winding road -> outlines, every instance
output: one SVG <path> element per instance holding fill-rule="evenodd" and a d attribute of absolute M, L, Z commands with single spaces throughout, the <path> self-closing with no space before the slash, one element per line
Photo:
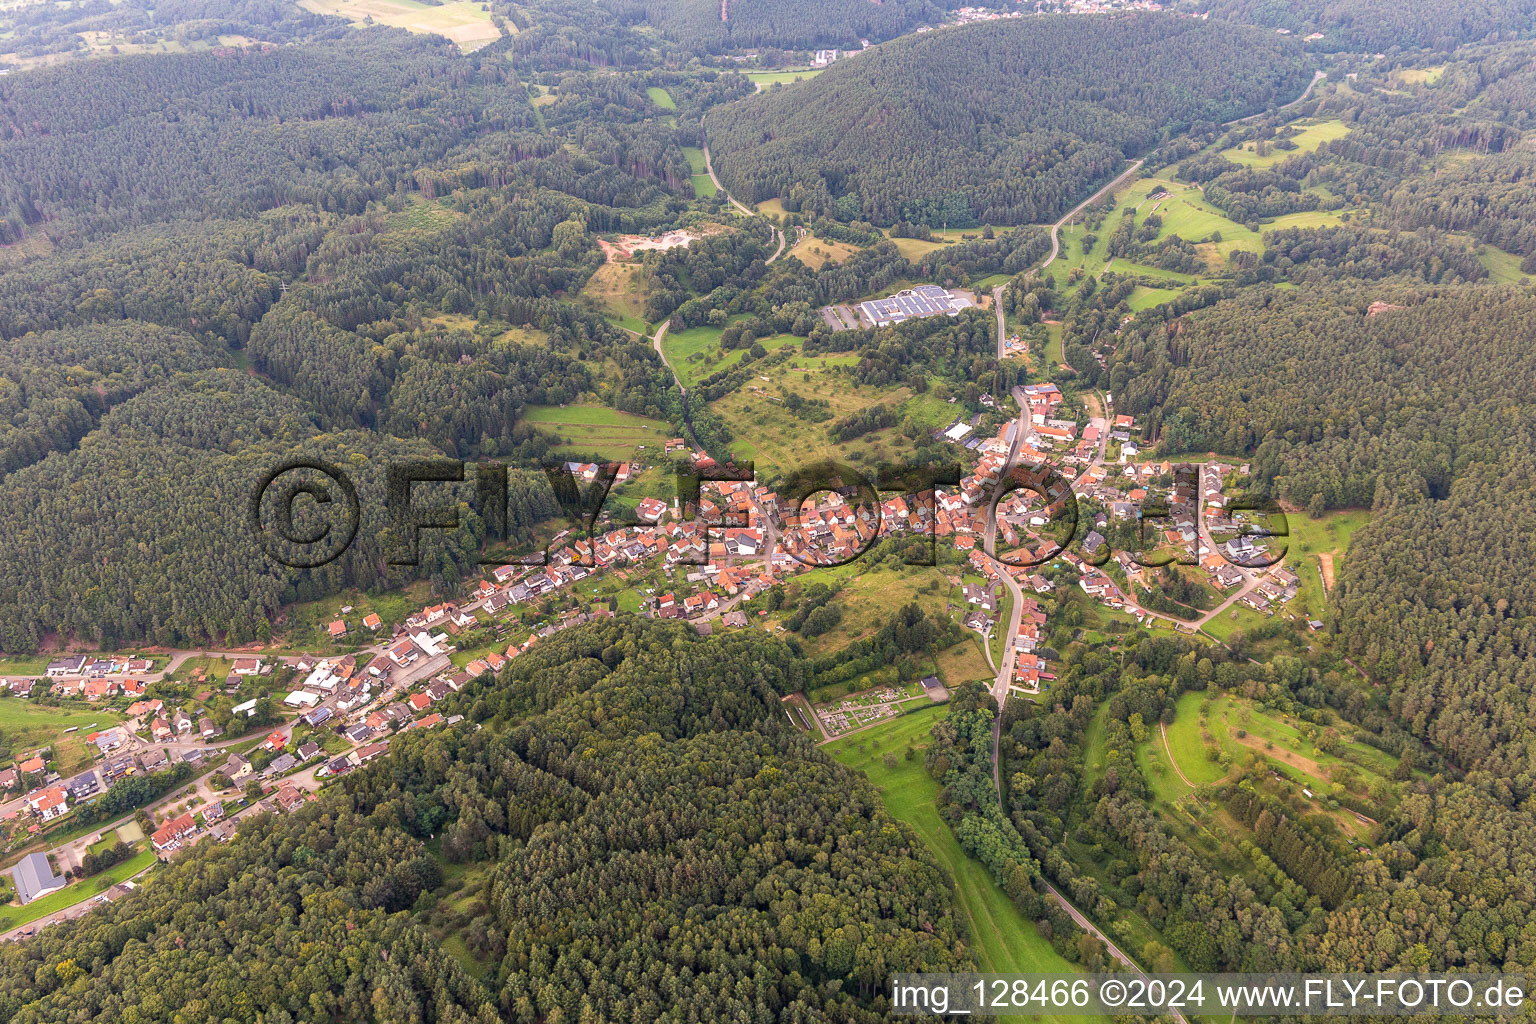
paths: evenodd
<path fill-rule="evenodd" d="M 1224 123 L 1223 128 L 1244 123 L 1268 116 L 1295 106 L 1303 102 L 1308 98 L 1319 81 L 1326 78 L 1326 73 L 1320 70 L 1316 70 L 1312 79 L 1307 85 L 1302 94 L 1295 99 L 1276 108 L 1263 111 Z"/>
<path fill-rule="evenodd" d="M 1122 185 L 1144 166 L 1144 159 L 1137 159 L 1124 171 L 1069 211 L 1049 227 L 1051 251 L 1036 270 L 1041 273 L 1050 266 L 1060 254 L 1059 229 L 1083 210 L 1106 194 Z M 1001 361 L 1006 355 L 1006 326 L 1002 306 L 1002 296 L 1007 284 L 999 284 L 993 289 L 992 294 L 998 329 L 997 358 Z"/>
<path fill-rule="evenodd" d="M 711 156 L 708 144 L 704 143 L 702 147 L 707 172 L 713 183 L 719 192 L 725 195 L 729 202 L 741 213 L 746 216 L 755 216 L 755 212 L 733 197 L 720 181 L 713 170 Z"/>

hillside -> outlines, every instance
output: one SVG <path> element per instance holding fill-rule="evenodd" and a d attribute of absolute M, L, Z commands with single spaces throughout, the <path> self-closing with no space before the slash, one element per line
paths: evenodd
<path fill-rule="evenodd" d="M 1299 46 L 1272 33 L 1161 16 L 1090 19 L 1067 16 L 996 22 L 907 37 L 835 65 L 812 81 L 787 86 L 713 110 L 706 120 L 716 169 L 732 192 L 750 203 L 781 196 L 787 209 L 841 214 L 888 226 L 900 218 L 932 225 L 1016 224 L 1049 221 L 1120 169 L 1126 156 L 1143 152 L 1195 121 L 1221 122 L 1296 97 L 1310 75 Z"/>
<path fill-rule="evenodd" d="M 893 0 L 878 4 L 860 0 L 731 0 L 670 0 L 664 3 L 653 0 L 642 5 L 648 22 L 680 45 L 710 52 L 768 46 L 789 48 L 827 46 L 858 49 L 860 38 L 879 41 L 898 36 L 925 22 L 936 22 L 942 15 L 941 6 L 928 0 Z"/>
<path fill-rule="evenodd" d="M 358 772 L 303 811 L 259 825 L 228 846 L 205 845 L 120 902 L 27 942 L 0 945 L 0 1018 L 15 1022 L 86 1019 L 177 1019 L 176 1006 L 203 1020 L 520 1020 L 795 1019 L 876 1022 L 879 985 L 894 971 L 968 967 L 941 869 L 916 835 L 884 811 L 872 785 L 824 755 L 784 722 L 777 697 L 799 685 L 802 664 L 784 643 L 746 635 L 701 642 L 686 627 L 628 622 L 588 627 L 553 641 L 456 697 L 458 708 L 488 725 L 415 733 L 377 770 Z"/>
<path fill-rule="evenodd" d="M 1284 5 L 1262 0 L 1220 0 L 1200 7 L 1214 18 L 1282 28 L 1301 35 L 1322 34 L 1316 45 L 1322 50 L 1391 50 L 1414 47 L 1448 48 L 1498 35 L 1510 36 L 1529 32 L 1536 17 L 1536 5 L 1529 0 L 1488 0 L 1454 5 L 1454 10 L 1438 0 L 1401 0 L 1388 4 L 1365 0 L 1292 0 Z"/>

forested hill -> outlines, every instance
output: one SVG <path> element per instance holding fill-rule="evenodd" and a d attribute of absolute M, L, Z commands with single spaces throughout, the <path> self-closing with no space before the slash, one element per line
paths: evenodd
<path fill-rule="evenodd" d="M 351 776 L 299 813 L 246 826 L 228 847 L 205 842 L 160 872 L 142 891 L 23 943 L 0 945 L 0 1018 L 15 1024 L 64 1020 L 377 1020 L 422 1022 L 716 1020 L 884 1021 L 878 993 L 894 970 L 964 970 L 971 960 L 958 939 L 944 874 L 911 830 L 890 818 L 868 780 L 834 764 L 783 719 L 778 697 L 803 685 L 803 665 L 785 644 L 754 632 L 701 641 L 686 626 L 630 620 L 567 631 L 450 700 L 471 719 L 459 727 L 397 736 L 387 760 Z"/>
<path fill-rule="evenodd" d="M 1419 47 L 1448 50 L 1462 44 L 1494 39 L 1528 36 L 1536 25 L 1536 3 L 1531 0 L 1472 0 L 1454 3 L 1438 0 L 1292 0 L 1280 4 L 1269 0 L 1217 0 L 1199 5 L 1201 12 L 1209 11 L 1212 17 L 1286 29 L 1301 36 L 1320 32 L 1322 38 L 1314 41 L 1319 49 L 1331 51 L 1344 50 L 1391 51 Z"/>
<path fill-rule="evenodd" d="M 712 111 L 705 121 L 717 170 L 733 193 L 751 202 L 782 196 L 787 209 L 833 213 L 887 225 L 899 219 L 936 225 L 1014 224 L 1050 221 L 1123 167 L 1123 161 L 1196 122 L 1220 122 L 1297 97 L 1311 74 L 1299 44 L 1271 32 L 1168 16 L 1101 18 L 1070 16 L 1030 18 L 963 27 L 904 38 L 832 66 L 813 82 L 784 87 Z"/>
<path fill-rule="evenodd" d="M 725 0 L 651 0 L 642 4 L 647 20 L 672 40 L 685 47 L 711 52 L 761 47 L 804 48 L 820 47 L 859 48 L 861 38 L 877 42 L 896 37 L 926 22 L 937 22 L 943 15 L 943 6 L 930 0 L 887 0 L 881 4 L 864 0 Z"/>

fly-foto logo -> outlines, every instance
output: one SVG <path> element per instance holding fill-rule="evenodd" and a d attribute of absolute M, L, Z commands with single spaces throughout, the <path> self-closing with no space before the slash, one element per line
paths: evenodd
<path fill-rule="evenodd" d="M 933 565 L 941 489 L 961 484 L 958 465 L 882 465 L 870 477 L 850 466 L 825 460 L 788 474 L 770 500 L 757 508 L 785 553 L 807 566 L 834 566 L 858 559 L 896 527 L 883 514 L 886 497 L 899 496 L 912 513 L 899 528 L 920 546 L 907 548 L 908 564 Z M 497 550 L 513 540 L 512 522 L 522 520 L 510 503 L 507 464 L 430 458 L 389 464 L 384 471 L 382 540 L 388 565 L 419 566 L 425 535 L 461 530 L 464 509 L 473 509 L 483 528 L 482 564 L 548 565 L 549 549 L 517 555 Z M 263 551 L 274 561 L 294 568 L 318 568 L 339 559 L 354 544 L 365 517 L 360 488 L 348 471 L 326 460 L 299 458 L 277 465 L 258 480 L 249 499 L 247 522 Z M 1028 569 L 1063 555 L 1081 537 L 1084 563 L 1102 566 L 1113 554 L 1096 531 L 1082 531 L 1078 499 L 1069 480 L 1050 464 L 1022 464 L 990 484 L 974 511 L 982 520 L 981 550 L 1004 566 Z M 1193 536 L 1184 550 L 1250 569 L 1276 565 L 1285 556 L 1285 545 L 1263 546 L 1263 539 L 1289 536 L 1284 513 L 1271 502 L 1230 502 L 1221 510 L 1221 524 L 1235 535 L 1224 543 L 1212 538 L 1202 508 L 1177 496 L 1191 494 L 1198 469 L 1183 465 L 1174 472 L 1173 501 L 1146 502 L 1136 510 L 1137 550 L 1131 557 L 1145 568 L 1197 560 L 1186 555 L 1146 555 L 1160 529 Z M 714 520 L 697 517 L 705 483 L 737 485 L 755 482 L 753 464 L 748 462 L 677 471 L 674 493 L 699 555 L 675 560 L 700 565 L 724 531 L 747 528 L 747 519 L 730 511 Z M 574 463 L 545 463 L 544 476 L 571 532 L 592 536 L 623 463 L 590 464 L 580 476 Z M 1020 490 L 1029 496 L 1041 531 L 1034 544 L 999 553 L 997 534 L 1010 532 L 998 509 Z M 835 493 L 844 530 L 831 530 L 813 498 Z M 591 544 L 577 547 L 578 565 L 594 565 Z M 1245 513 L 1263 521 L 1237 522 Z"/>

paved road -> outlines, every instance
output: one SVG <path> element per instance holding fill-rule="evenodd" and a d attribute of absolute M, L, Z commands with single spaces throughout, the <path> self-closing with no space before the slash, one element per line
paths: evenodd
<path fill-rule="evenodd" d="M 784 253 L 786 242 L 786 235 L 777 227 L 773 227 L 772 229 L 778 241 L 778 245 L 776 251 L 765 260 L 765 265 L 770 264 L 779 258 Z"/>
<path fill-rule="evenodd" d="M 706 165 L 706 170 L 718 191 L 725 195 L 729 202 L 742 214 L 748 216 L 756 216 L 755 212 L 733 197 L 721 183 L 714 172 L 709 148 L 706 142 L 702 147 Z"/>
<path fill-rule="evenodd" d="M 1060 251 L 1059 229 L 1083 210 L 1106 194 L 1115 189 L 1140 170 L 1144 163 L 1143 159 L 1137 159 L 1124 171 L 1069 211 L 1050 226 L 1051 252 L 1039 266 L 1038 271 L 1045 271 L 1058 256 Z M 992 292 L 998 327 L 997 359 L 1005 359 L 1006 331 L 1002 308 L 1002 297 L 1005 285 L 1000 283 Z"/>
<path fill-rule="evenodd" d="M 1078 926 L 1101 941 L 1114 959 L 1126 966 L 1140 978 L 1147 978 L 1146 972 L 1109 937 L 1087 918 L 1051 883 L 1042 876 L 1041 880 L 1050 896 L 1062 907 Z M 1177 1009 L 1168 1009 L 1166 1013 L 1180 1024 L 1189 1024 L 1187 1018 Z"/>
<path fill-rule="evenodd" d="M 1325 72 L 1319 70 L 1314 72 L 1313 78 L 1307 85 L 1302 94 L 1295 99 L 1278 107 L 1224 123 L 1223 127 L 1244 123 L 1265 117 L 1282 110 L 1288 109 L 1302 103 L 1309 97 L 1317 83 L 1326 77 Z"/>

